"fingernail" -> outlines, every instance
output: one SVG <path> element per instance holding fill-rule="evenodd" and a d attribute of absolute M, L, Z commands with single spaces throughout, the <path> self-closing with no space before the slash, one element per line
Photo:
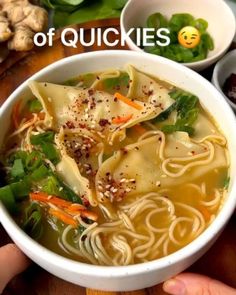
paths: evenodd
<path fill-rule="evenodd" d="M 163 290 L 168 293 L 172 295 L 185 295 L 186 293 L 186 291 L 185 284 L 181 281 L 177 279 L 171 279 L 167 281 L 163 284 Z"/>

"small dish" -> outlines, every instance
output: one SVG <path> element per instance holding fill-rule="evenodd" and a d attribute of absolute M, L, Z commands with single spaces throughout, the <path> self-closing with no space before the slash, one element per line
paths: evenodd
<path fill-rule="evenodd" d="M 212 78 L 212 82 L 215 86 L 222 94 L 233 109 L 235 112 L 236 110 L 236 104 L 231 101 L 223 92 L 222 88 L 226 80 L 232 73 L 236 73 L 236 49 L 232 51 L 231 51 L 222 58 L 216 65 L 214 69 Z"/>
<path fill-rule="evenodd" d="M 182 64 L 197 71 L 200 71 L 210 66 L 222 57 L 229 47 L 235 35 L 236 27 L 234 14 L 228 5 L 222 0 L 200 0 L 196 1 L 180 0 L 173 1 L 171 0 L 153 0 L 145 1 L 129 0 L 122 12 L 120 23 L 122 32 L 130 49 L 143 52 L 143 50 L 139 48 L 127 33 L 130 28 L 144 27 L 148 16 L 156 12 L 160 12 L 169 19 L 173 14 L 180 13 L 188 13 L 192 15 L 196 18 L 204 18 L 208 23 L 208 32 L 214 40 L 214 49 L 208 53 L 208 57 L 205 59 L 200 61 Z"/>

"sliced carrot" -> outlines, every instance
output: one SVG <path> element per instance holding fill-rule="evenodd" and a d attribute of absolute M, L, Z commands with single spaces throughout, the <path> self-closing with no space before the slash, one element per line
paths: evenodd
<path fill-rule="evenodd" d="M 69 210 L 72 212 L 74 212 L 82 210 L 86 210 L 86 209 L 83 205 L 79 204 L 75 203 L 77 204 L 73 203 L 75 204 L 70 205 L 68 209 Z"/>
<path fill-rule="evenodd" d="M 132 127 L 135 131 L 141 135 L 143 135 L 146 131 L 147 133 L 147 130 L 139 124 L 137 124 Z"/>
<path fill-rule="evenodd" d="M 200 205 L 198 208 L 198 209 L 202 214 L 205 220 L 208 221 L 210 220 L 211 216 L 211 215 L 208 209 L 204 206 Z"/>
<path fill-rule="evenodd" d="M 113 119 L 112 122 L 114 124 L 119 124 L 128 122 L 133 116 L 133 114 L 132 114 L 122 117 L 119 116 Z"/>
<path fill-rule="evenodd" d="M 67 214 L 55 209 L 50 208 L 49 210 L 49 214 L 53 215 L 54 216 L 66 224 L 70 225 L 74 227 L 77 227 L 78 225 L 77 221 L 72 218 L 72 217 Z"/>
<path fill-rule="evenodd" d="M 95 221 L 98 219 L 98 215 L 94 212 L 88 210 L 84 210 L 82 211 L 81 212 L 81 216 L 89 219 Z"/>
<path fill-rule="evenodd" d="M 135 102 L 126 97 L 119 93 L 116 93 L 114 94 L 115 98 L 116 98 L 121 101 L 134 108 L 138 110 L 142 110 L 143 108 L 143 106 L 138 104 Z"/>
<path fill-rule="evenodd" d="M 65 211 L 69 214 L 74 216 L 78 215 L 82 217 L 87 218 L 91 220 L 96 221 L 98 219 L 98 215 L 94 212 L 84 209 L 80 210 L 71 210 L 70 208 L 66 208 Z"/>
<path fill-rule="evenodd" d="M 17 101 L 13 107 L 12 112 L 12 117 L 13 123 L 15 128 L 18 128 L 19 126 L 19 119 L 20 111 L 21 101 L 19 101 L 21 100 Z"/>
<path fill-rule="evenodd" d="M 49 203 L 60 206 L 61 207 L 69 207 L 73 204 L 71 202 L 64 200 L 55 196 L 51 196 L 45 193 L 41 192 L 37 193 L 30 193 L 30 199 L 36 201 L 42 202 Z"/>

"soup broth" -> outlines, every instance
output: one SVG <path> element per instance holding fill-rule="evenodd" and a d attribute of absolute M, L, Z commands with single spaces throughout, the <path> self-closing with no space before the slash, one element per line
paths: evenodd
<path fill-rule="evenodd" d="M 96 73 L 89 73 L 70 79 L 61 85 L 37 82 L 31 82 L 32 100 L 15 104 L 12 116 L 14 125 L 7 136 L 2 154 L 2 166 L 5 182 L 0 191 L 0 198 L 13 215 L 17 222 L 30 236 L 49 249 L 68 258 L 88 263 L 102 265 L 126 265 L 146 262 L 166 256 L 180 249 L 198 237 L 214 220 L 224 202 L 229 182 L 228 173 L 229 163 L 226 139 L 220 131 L 216 123 L 200 104 L 198 97 L 157 78 L 142 72 L 130 65 L 123 70 L 114 69 Z M 8 198 L 1 198 L 3 194 Z"/>

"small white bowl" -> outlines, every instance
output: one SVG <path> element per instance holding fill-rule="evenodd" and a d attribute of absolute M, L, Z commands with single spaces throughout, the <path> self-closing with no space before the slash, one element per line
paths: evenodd
<path fill-rule="evenodd" d="M 223 92 L 222 89 L 224 84 L 226 80 L 232 73 L 236 73 L 236 49 L 232 51 L 231 51 L 222 58 L 216 65 L 214 69 L 212 78 L 212 82 L 215 86 L 222 94 L 233 109 L 236 113 L 236 104 L 231 101 Z"/>
<path fill-rule="evenodd" d="M 3 143 L 5 135 L 9 127 L 11 114 L 13 105 L 19 100 L 24 99 L 28 100 L 32 95 L 28 85 L 29 80 L 46 81 L 54 83 L 60 83 L 74 76 L 88 72 L 101 71 L 112 67 L 123 68 L 128 62 L 141 70 L 165 80 L 198 96 L 202 104 L 218 124 L 228 141 L 229 155 L 231 160 L 230 173 L 231 180 L 228 195 L 221 210 L 211 225 L 196 239 L 180 250 L 165 257 L 152 261 L 134 265 L 113 267 L 92 265 L 74 261 L 56 254 L 42 246 L 25 234 L 14 221 L 0 202 L 0 221 L 12 239 L 32 260 L 51 273 L 63 279 L 85 287 L 110 291 L 126 291 L 145 288 L 159 283 L 181 272 L 188 267 L 204 254 L 217 239 L 233 212 L 236 205 L 236 131 L 236 120 L 232 110 L 222 96 L 212 84 L 195 72 L 179 64 L 164 58 L 153 55 L 131 51 L 118 51 L 101 51 L 75 55 L 61 60 L 50 65 L 31 77 L 15 90 L 0 109 L 0 125 L 2 129 L 0 133 L 0 148 Z M 225 117 L 222 121 L 222 113 Z"/>
<path fill-rule="evenodd" d="M 120 21 L 121 31 L 126 38 L 126 42 L 130 49 L 137 51 L 144 51 L 135 44 L 135 42 L 126 34 L 130 28 L 145 27 L 148 16 L 156 12 L 160 12 L 169 19 L 170 19 L 173 14 L 180 13 L 189 13 L 196 18 L 204 18 L 208 23 L 208 31 L 214 41 L 214 50 L 208 52 L 208 55 L 206 59 L 200 61 L 189 63 L 182 63 L 186 66 L 197 71 L 200 71 L 210 66 L 222 57 L 229 47 L 235 35 L 236 27 L 235 17 L 229 6 L 222 0 L 199 0 L 195 1 L 185 0 L 150 0 L 146 1 L 138 0 L 129 0 L 122 12 Z"/>

